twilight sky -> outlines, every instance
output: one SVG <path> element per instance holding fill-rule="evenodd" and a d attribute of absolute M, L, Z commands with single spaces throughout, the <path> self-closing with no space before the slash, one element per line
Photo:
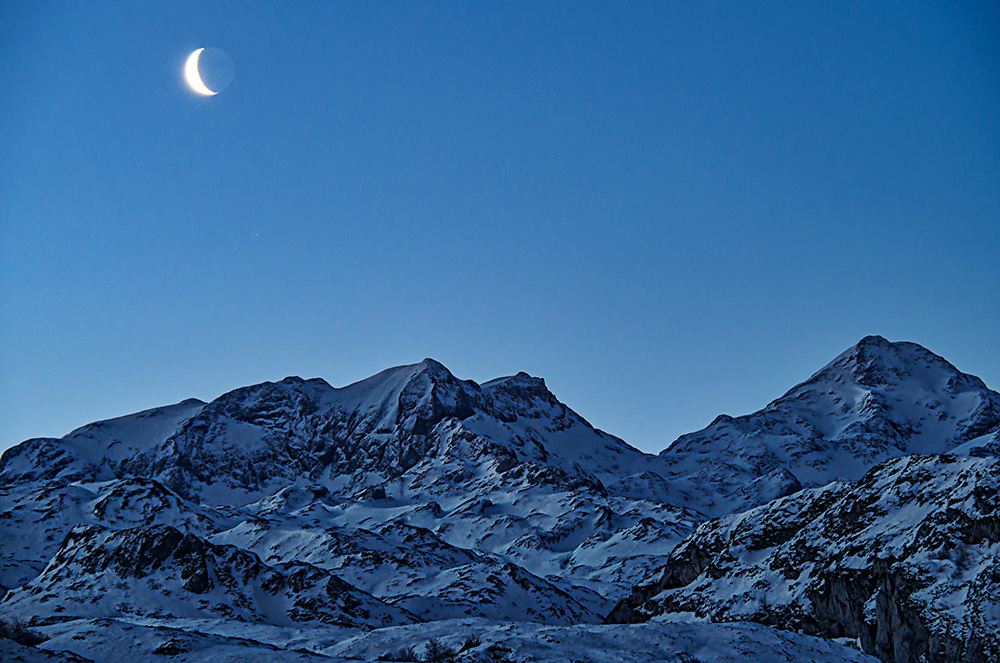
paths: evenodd
<path fill-rule="evenodd" d="M 193 397 L 209 400 L 232 388 L 291 375 L 322 377 L 338 387 L 392 366 L 434 357 L 461 377 L 483 381 L 522 370 L 544 377 L 555 394 L 594 424 L 650 452 L 725 413 L 738 415 L 760 408 L 867 334 L 918 342 L 1000 389 L 1000 8 L 994 2 L 272 2 L 60 2 L 5 0 L 0 12 L 0 450 L 33 436 L 60 436 L 83 424 Z M 191 50 L 208 46 L 224 49 L 236 65 L 232 85 L 216 97 L 197 97 L 182 84 L 182 66 Z"/>

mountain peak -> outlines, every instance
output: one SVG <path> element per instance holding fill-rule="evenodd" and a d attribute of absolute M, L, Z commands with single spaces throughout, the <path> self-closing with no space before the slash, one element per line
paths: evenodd
<path fill-rule="evenodd" d="M 880 336 L 868 336 L 842 353 L 804 383 L 792 389 L 786 396 L 793 394 L 805 386 L 820 382 L 831 382 L 853 383 L 865 389 L 895 388 L 905 383 L 917 381 L 923 388 L 940 389 L 950 384 L 963 390 L 987 388 L 979 378 L 962 373 L 945 359 L 916 343 L 904 341 L 892 342 Z"/>
<path fill-rule="evenodd" d="M 406 364 L 386 369 L 370 377 L 343 387 L 340 391 L 352 391 L 376 389 L 381 389 L 392 385 L 397 389 L 423 375 L 433 383 L 465 382 L 455 377 L 449 369 L 438 361 L 431 358 L 426 358 L 416 364 Z"/>
<path fill-rule="evenodd" d="M 522 371 L 513 376 L 498 378 L 482 384 L 482 389 L 492 397 L 496 414 L 503 420 L 512 421 L 524 416 L 538 416 L 563 406 L 546 386 L 544 380 Z"/>
<path fill-rule="evenodd" d="M 770 404 L 767 409 L 790 411 L 797 408 L 828 409 L 832 418 L 843 422 L 832 430 L 824 426 L 819 427 L 825 437 L 851 431 L 853 422 L 867 421 L 865 435 L 873 434 L 872 425 L 885 427 L 884 433 L 908 449 L 910 439 L 924 438 L 920 448 L 909 448 L 910 452 L 943 452 L 959 439 L 964 440 L 995 427 L 1000 419 L 1000 394 L 990 391 L 979 377 L 963 373 L 945 359 L 916 343 L 906 341 L 892 342 L 880 336 L 868 336 L 842 353 L 810 378 Z M 934 439 L 935 448 L 923 448 Z"/>
<path fill-rule="evenodd" d="M 309 385 L 309 386 L 325 388 L 329 389 L 331 386 L 327 381 L 322 378 L 314 378 L 304 379 L 298 376 L 288 376 L 278 382 L 280 384 L 294 386 Z"/>
<path fill-rule="evenodd" d="M 519 371 L 516 375 L 497 378 L 484 383 L 482 387 L 487 390 L 496 388 L 502 385 L 509 386 L 515 386 L 528 389 L 544 389 L 547 393 L 547 388 L 543 378 L 533 376 L 523 371 Z"/>
<path fill-rule="evenodd" d="M 837 479 L 857 480 L 871 465 L 895 456 L 919 453 L 948 453 L 1000 427 L 1000 395 L 988 389 L 980 379 L 963 373 L 944 359 L 914 342 L 892 342 L 873 334 L 849 348 L 809 378 L 757 412 L 735 418 L 720 416 L 703 430 L 682 436 L 660 454 L 671 464 L 673 474 L 705 487 L 723 481 L 716 487 L 721 494 L 733 496 L 741 492 L 743 486 L 783 467 L 805 486 L 818 486 Z"/>

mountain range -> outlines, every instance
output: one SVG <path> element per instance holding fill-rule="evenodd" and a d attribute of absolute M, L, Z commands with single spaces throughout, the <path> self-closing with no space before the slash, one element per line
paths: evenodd
<path fill-rule="evenodd" d="M 82 427 L 62 438 L 31 438 L 0 456 L 0 619 L 25 623 L 41 641 L 32 645 L 0 637 L 3 660 L 165 660 L 230 660 L 691 661 L 1000 661 L 1000 598 L 998 594 L 1000 395 L 919 345 L 871 336 L 756 413 L 733 418 L 725 415 L 650 455 L 595 427 L 551 394 L 542 379 L 523 373 L 479 384 L 459 379 L 434 359 L 390 369 L 347 387 L 293 377 L 237 389 L 208 403 L 192 400 Z"/>

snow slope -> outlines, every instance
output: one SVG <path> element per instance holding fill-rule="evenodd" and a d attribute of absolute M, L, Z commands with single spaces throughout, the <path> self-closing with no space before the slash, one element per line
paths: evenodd
<path fill-rule="evenodd" d="M 662 462 L 593 427 L 553 396 L 542 380 L 523 373 L 481 385 L 458 379 L 434 360 L 394 368 L 339 390 L 322 381 L 294 378 L 237 389 L 207 404 L 191 402 L 85 427 L 61 440 L 31 440 L 0 458 L 0 498 L 18 514 L 36 513 L 30 519 L 15 517 L 6 524 L 15 532 L 28 521 L 46 520 L 44 537 L 21 543 L 18 558 L 1 568 L 0 581 L 11 587 L 36 574 L 74 523 L 119 526 L 93 513 L 86 494 L 109 481 L 152 481 L 183 502 L 193 518 L 203 518 L 201 536 L 226 529 L 219 519 L 243 518 L 290 494 L 302 495 L 325 491 L 332 498 L 317 501 L 315 521 L 299 519 L 290 527 L 269 523 L 292 539 L 301 531 L 337 526 L 347 532 L 406 524 L 432 531 L 441 546 L 480 552 L 474 565 L 456 566 L 439 576 L 434 595 L 409 583 L 400 583 L 384 596 L 422 605 L 421 611 L 438 610 L 438 617 L 479 614 L 487 607 L 520 605 L 510 616 L 524 617 L 526 607 L 514 598 L 521 584 L 548 584 L 554 596 L 573 587 L 582 608 L 567 608 L 566 618 L 595 620 L 638 579 L 661 561 L 664 549 L 691 531 L 701 514 L 661 502 L 658 492 L 643 493 L 629 477 L 663 482 L 655 470 Z M 500 573 L 507 588 L 495 596 L 484 594 L 474 607 L 462 587 L 494 574 L 486 565 L 518 564 L 524 571 Z M 153 521 L 168 523 L 179 514 L 147 505 Z M 150 427 L 123 443 L 121 437 L 145 423 Z M 60 493 L 60 506 L 52 505 L 53 493 Z M 374 591 L 378 583 L 362 583 Z"/>
<path fill-rule="evenodd" d="M 524 623 L 495 624 L 480 620 L 454 620 L 361 632 L 346 632 L 324 627 L 304 630 L 254 626 L 231 622 L 181 621 L 170 624 L 118 619 L 90 619 L 57 623 L 37 629 L 51 638 L 36 648 L 21 648 L 28 663 L 63 663 L 67 659 L 50 652 L 69 649 L 87 660 L 144 663 L 182 661 L 187 663 L 248 662 L 274 662 L 343 663 L 350 661 L 373 661 L 408 649 L 423 659 L 433 639 L 456 654 L 452 660 L 458 663 L 527 663 L 534 660 L 556 663 L 752 663 L 874 663 L 878 660 L 844 645 L 753 624 L 659 623 L 624 626 L 547 626 Z M 0 640 L 0 653 L 5 653 L 5 641 Z"/>
<path fill-rule="evenodd" d="M 1000 430 L 1000 394 L 988 389 L 980 379 L 960 372 L 945 360 L 913 342 L 892 343 L 879 336 L 869 336 L 843 353 L 809 379 L 756 413 L 734 418 L 722 414 L 704 430 L 682 436 L 659 455 L 670 465 L 666 479 L 673 486 L 672 502 L 693 504 L 712 514 L 730 513 L 794 492 L 799 486 L 820 486 L 835 480 L 857 480 L 872 466 L 888 458 L 917 453 L 943 453 L 958 450 L 973 439 Z M 771 489 L 746 491 L 747 484 L 763 479 Z"/>
<path fill-rule="evenodd" d="M 930 660 L 975 662 L 1000 661 L 1000 458 L 965 458 L 949 455 L 926 455 L 891 459 L 871 470 L 857 483 L 838 482 L 783 498 L 747 512 L 707 522 L 676 548 L 653 581 L 638 588 L 610 614 L 611 622 L 633 622 L 683 613 L 718 621 L 753 621 L 831 638 L 858 638 L 866 651 L 886 661 L 905 663 L 931 655 Z"/>
<path fill-rule="evenodd" d="M 221 616 L 233 620 L 286 625 L 312 622 L 355 627 L 370 627 L 413 622 L 418 620 L 405 610 L 388 605 L 346 583 L 330 572 L 300 561 L 266 565 L 257 556 L 233 546 L 216 545 L 166 524 L 110 531 L 96 526 L 80 526 L 72 531 L 44 570 L 35 579 L 5 595 L 1 608 L 5 613 L 39 616 L 111 616 L 134 615 L 165 618 Z"/>

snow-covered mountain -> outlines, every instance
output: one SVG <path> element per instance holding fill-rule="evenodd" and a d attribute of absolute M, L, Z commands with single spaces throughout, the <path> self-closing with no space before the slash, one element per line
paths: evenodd
<path fill-rule="evenodd" d="M 638 651 L 704 663 L 784 652 L 785 660 L 870 660 L 831 637 L 865 639 L 846 628 L 840 635 L 788 621 L 739 626 L 681 624 L 678 616 L 649 626 L 600 625 L 617 602 L 656 584 L 707 528 L 731 526 L 708 517 L 761 508 L 729 517 L 754 519 L 761 509 L 777 509 L 789 519 L 773 537 L 780 539 L 856 487 L 865 470 L 892 457 L 951 452 L 982 468 L 1000 451 L 1000 396 L 920 346 L 869 337 L 760 412 L 736 419 L 721 417 L 705 430 L 681 438 L 660 455 L 645 454 L 593 426 L 555 397 L 540 379 L 523 373 L 482 383 L 459 379 L 434 360 L 390 369 L 347 387 L 293 377 L 234 390 L 208 403 L 192 400 L 86 426 L 64 437 L 28 440 L 0 456 L 0 616 L 32 620 L 52 644 L 100 660 L 133 637 L 132 658 L 156 660 L 182 648 L 193 661 L 219 656 L 307 660 L 396 655 L 399 648 L 428 653 L 428 636 L 454 645 L 459 660 L 655 660 Z M 991 596 L 956 638 L 975 632 L 975 619 L 988 619 Z M 927 528 L 923 520 L 901 518 L 906 537 Z M 964 475 L 944 472 L 934 491 L 965 481 Z M 642 616 L 641 608 L 622 602 L 615 615 Z M 704 609 L 709 618 L 730 619 L 728 612 Z M 583 642 L 602 648 L 603 654 L 585 655 Z M 779 634 L 774 628 L 798 628 L 804 635 Z M 945 511 L 938 518 L 962 518 L 960 510 Z M 886 661 L 885 649 L 865 647 Z M 863 554 L 882 554 L 874 543 Z"/>
<path fill-rule="evenodd" d="M 484 441 L 480 450 L 503 468 L 524 461 L 537 461 L 570 477 L 548 476 L 548 480 L 598 484 L 600 480 L 647 469 L 648 458 L 619 439 L 597 430 L 550 394 L 543 381 L 523 373 L 483 384 L 457 379 L 440 363 L 428 358 L 419 364 L 394 368 L 347 387 L 334 388 L 321 379 L 303 380 L 296 377 L 234 390 L 207 404 L 194 400 L 84 427 L 62 439 L 32 439 L 5 454 L 0 470 L 0 482 L 11 483 L 31 479 L 105 480 L 130 476 L 154 477 L 180 494 L 215 503 L 265 496 L 305 477 L 343 493 L 374 486 L 401 475 L 430 456 L 441 454 L 440 440 L 459 434 Z"/>
<path fill-rule="evenodd" d="M 391 606 L 355 588 L 328 571 L 301 561 L 267 565 L 254 555 L 235 546 L 214 544 L 166 524 L 118 530 L 83 525 L 71 531 L 54 557 L 37 577 L 3 597 L 6 609 L 27 614 L 65 613 L 70 605 L 74 616 L 141 616 L 168 619 L 203 617 L 220 617 L 240 621 L 288 625 L 315 622 L 350 627 L 399 625 L 419 620 L 399 607 Z"/>
<path fill-rule="evenodd" d="M 234 545 L 269 565 L 308 563 L 423 619 L 477 617 L 560 624 L 598 622 L 631 585 L 662 562 L 666 551 L 704 518 L 699 513 L 638 493 L 630 483 L 651 475 L 656 459 L 593 427 L 550 394 L 542 380 L 523 374 L 479 384 L 459 380 L 438 363 L 428 359 L 417 365 L 395 368 L 339 390 L 322 381 L 295 378 L 238 389 L 206 404 L 194 400 L 83 427 L 62 439 L 31 439 L 0 458 L 0 528 L 14 553 L 0 561 L 0 584 L 13 589 L 35 578 L 50 596 L 62 591 L 44 571 L 76 525 L 115 530 L 170 525 L 211 545 Z"/>
<path fill-rule="evenodd" d="M 931 455 L 889 459 L 854 483 L 836 482 L 777 500 L 747 512 L 707 522 L 674 550 L 656 580 L 638 587 L 611 614 L 608 621 L 625 623 L 667 618 L 672 613 L 687 613 L 717 621 L 752 621 L 830 638 L 858 638 L 864 650 L 887 662 L 906 663 L 923 660 L 980 663 L 1000 660 L 1000 459 Z"/>
<path fill-rule="evenodd" d="M 680 504 L 686 502 L 718 515 L 757 505 L 806 487 L 820 486 L 835 480 L 857 480 L 872 466 L 888 458 L 917 453 L 975 452 L 995 442 L 1000 425 L 1000 394 L 987 388 L 981 379 L 962 373 L 942 358 L 914 343 L 892 343 L 879 336 L 868 336 L 812 376 L 758 412 L 734 418 L 723 414 L 701 431 L 682 436 L 659 455 L 669 464 L 666 477 L 674 490 L 668 499 Z"/>

